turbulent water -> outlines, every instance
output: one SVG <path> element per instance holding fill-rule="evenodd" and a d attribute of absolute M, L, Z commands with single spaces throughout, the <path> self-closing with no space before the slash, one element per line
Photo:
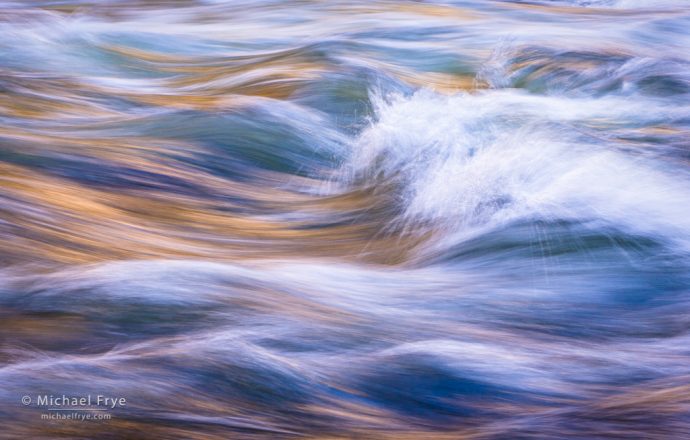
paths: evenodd
<path fill-rule="evenodd" d="M 197 439 L 690 439 L 690 5 L 687 1 L 304 1 L 2 0 L 0 12 L 0 438 Z M 127 405 L 110 410 L 111 420 L 44 420 L 39 395 L 123 397 Z"/>

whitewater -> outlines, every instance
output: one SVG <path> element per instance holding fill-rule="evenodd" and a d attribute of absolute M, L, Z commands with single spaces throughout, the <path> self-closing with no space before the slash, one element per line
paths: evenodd
<path fill-rule="evenodd" d="M 49 1 L 0 1 L 0 426 L 0 438 L 208 439 L 681 439 L 690 437 L 690 7 L 686 1 L 367 1 L 195 0 Z M 110 420 L 41 420 L 45 396 L 108 398 Z"/>

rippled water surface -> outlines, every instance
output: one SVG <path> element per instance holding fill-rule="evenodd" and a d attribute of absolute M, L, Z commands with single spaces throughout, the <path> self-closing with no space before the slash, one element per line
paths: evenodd
<path fill-rule="evenodd" d="M 193 439 L 682 439 L 690 436 L 690 3 L 684 0 L 516 1 L 248 1 L 190 0 L 2 1 L 0 12 L 0 439 Z M 39 395 L 126 397 L 127 405 L 110 411 L 111 421 L 43 420 Z"/>

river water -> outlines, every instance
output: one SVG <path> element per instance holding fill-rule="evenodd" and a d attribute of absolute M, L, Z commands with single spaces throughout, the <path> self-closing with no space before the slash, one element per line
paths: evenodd
<path fill-rule="evenodd" d="M 687 1 L 285 1 L 239 0 L 3 1 L 0 9 L 0 438 L 197 439 L 678 439 L 690 437 L 690 6 Z M 125 397 L 127 405 L 110 410 L 111 421 L 41 420 L 40 395 Z"/>

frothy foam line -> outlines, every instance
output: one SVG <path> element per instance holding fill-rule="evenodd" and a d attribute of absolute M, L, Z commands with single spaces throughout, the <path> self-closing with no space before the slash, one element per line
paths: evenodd
<path fill-rule="evenodd" d="M 626 153 L 615 143 L 589 135 L 587 125 L 605 120 L 625 126 L 653 124 L 673 112 L 683 113 L 684 109 L 668 110 L 612 98 L 573 99 L 554 97 L 536 97 L 512 91 L 489 91 L 485 93 L 441 96 L 429 91 L 421 91 L 409 96 L 375 97 L 376 119 L 354 142 L 354 152 L 348 164 L 351 179 L 382 179 L 395 181 L 403 207 L 402 222 L 430 222 L 448 231 L 493 229 L 517 220 L 578 221 L 600 220 L 620 229 L 671 239 L 690 246 L 690 222 L 684 212 L 690 198 L 687 172 L 659 160 L 655 162 L 646 156 L 644 165 L 638 154 Z"/>

